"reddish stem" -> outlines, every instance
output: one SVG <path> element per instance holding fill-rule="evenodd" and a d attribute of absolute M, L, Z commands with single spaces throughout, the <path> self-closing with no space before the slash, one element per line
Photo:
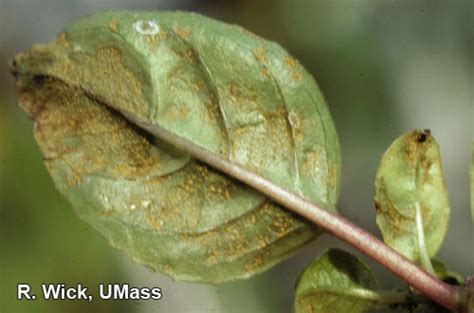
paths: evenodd
<path fill-rule="evenodd" d="M 467 308 L 468 304 L 461 304 L 461 289 L 443 282 L 410 261 L 372 235 L 340 215 L 327 211 L 299 196 L 282 188 L 277 185 L 250 171 L 202 148 L 201 147 L 158 126 L 148 124 L 135 120 L 132 115 L 124 113 L 124 115 L 146 130 L 165 141 L 189 153 L 199 160 L 220 171 L 252 187 L 281 205 L 304 217 L 333 235 L 346 242 L 382 265 L 426 296 L 446 308 L 452 310 L 463 306 Z"/>

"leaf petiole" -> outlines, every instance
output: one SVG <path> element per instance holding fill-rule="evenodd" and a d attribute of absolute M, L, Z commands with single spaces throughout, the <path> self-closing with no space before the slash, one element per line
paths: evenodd
<path fill-rule="evenodd" d="M 435 275 L 435 271 L 433 267 L 427 250 L 424 231 L 420 204 L 418 202 L 415 204 L 416 210 L 416 222 L 417 230 L 418 248 L 420 260 L 423 267 L 426 271 L 434 275 Z"/>

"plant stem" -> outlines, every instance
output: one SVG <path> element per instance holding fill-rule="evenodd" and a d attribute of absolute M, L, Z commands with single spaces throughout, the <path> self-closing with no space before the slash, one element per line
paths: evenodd
<path fill-rule="evenodd" d="M 460 304 L 460 289 L 443 282 L 410 261 L 386 245 L 380 240 L 340 215 L 325 210 L 305 199 L 293 193 L 286 190 L 241 166 L 232 163 L 226 159 L 205 149 L 158 126 L 145 123 L 134 118 L 133 115 L 122 112 L 126 118 L 168 143 L 191 154 L 195 158 L 220 171 L 252 187 L 277 203 L 300 215 L 342 240 L 346 242 L 382 265 L 426 296 L 446 308 L 452 310 L 467 304 Z"/>

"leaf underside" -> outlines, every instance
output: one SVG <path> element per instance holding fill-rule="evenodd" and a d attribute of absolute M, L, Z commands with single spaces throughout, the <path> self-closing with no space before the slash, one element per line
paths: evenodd
<path fill-rule="evenodd" d="M 446 233 L 450 212 L 447 193 L 441 169 L 441 162 L 439 148 L 434 138 L 426 131 L 415 130 L 407 133 L 396 139 L 383 155 L 376 177 L 375 186 L 375 199 L 377 224 L 381 231 L 385 242 L 390 246 L 413 261 L 421 262 L 422 255 L 426 252 L 426 259 L 433 258 L 440 246 Z M 418 228 L 416 218 L 419 209 L 421 222 Z M 420 244 L 420 230 L 422 234 L 422 244 Z"/>
<path fill-rule="evenodd" d="M 132 259 L 179 280 L 217 282 L 249 277 L 274 265 L 317 236 L 321 232 L 273 203 L 261 194 L 218 172 L 147 133 L 123 117 L 122 112 L 129 114 L 136 120 L 159 126 L 182 137 L 330 210 L 335 210 L 340 172 L 340 155 L 336 132 L 323 98 L 311 76 L 278 45 L 264 40 L 238 27 L 217 22 L 195 14 L 182 13 L 108 12 L 81 19 L 69 26 L 52 43 L 35 46 L 16 57 L 12 66 L 17 78 L 21 107 L 35 119 L 35 137 L 44 155 L 46 165 L 57 187 L 73 205 L 79 215 L 109 239 L 112 245 L 126 252 Z"/>

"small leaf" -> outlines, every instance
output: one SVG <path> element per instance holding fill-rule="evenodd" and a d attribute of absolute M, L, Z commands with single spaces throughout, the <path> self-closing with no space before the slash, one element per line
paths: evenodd
<path fill-rule="evenodd" d="M 330 249 L 323 254 L 304 270 L 298 279 L 296 286 L 296 291 L 294 307 L 296 313 L 328 312 L 335 313 L 363 313 L 376 308 L 381 308 L 388 309 L 387 305 L 379 306 L 382 304 L 388 304 L 392 301 L 396 302 L 400 300 L 404 301 L 403 296 L 397 294 L 397 299 L 389 298 L 377 291 L 378 287 L 376 282 L 369 268 L 354 256 L 342 250 L 334 249 Z"/>
<path fill-rule="evenodd" d="M 165 12 L 107 12 L 80 19 L 67 27 L 56 39 L 45 45 L 37 45 L 16 56 L 11 68 L 17 77 L 21 107 L 34 118 L 36 139 L 45 157 L 45 163 L 59 190 L 74 206 L 78 214 L 108 238 L 112 245 L 126 252 L 132 259 L 180 280 L 218 282 L 248 277 L 265 270 L 281 261 L 322 232 L 266 199 L 263 195 L 207 166 L 156 138 L 140 127 L 144 123 L 160 127 L 312 201 L 334 212 L 338 194 L 340 155 L 337 134 L 322 95 L 310 74 L 280 46 L 262 39 L 238 27 L 218 22 L 196 14 Z"/>
<path fill-rule="evenodd" d="M 464 280 L 464 278 L 458 273 L 451 271 L 449 271 L 445 264 L 439 260 L 435 259 L 434 258 L 431 262 L 435 273 L 437 277 L 446 282 L 452 285 L 459 285 L 463 284 Z"/>
<path fill-rule="evenodd" d="M 445 264 L 439 260 L 435 259 L 434 258 L 431 262 L 435 273 L 437 277 L 441 278 L 441 279 L 447 276 L 448 274 L 448 270 Z"/>
<path fill-rule="evenodd" d="M 381 231 L 385 242 L 393 248 L 411 260 L 422 263 L 428 271 L 431 267 L 429 259 L 433 257 L 439 248 L 444 238 L 447 228 L 450 211 L 447 194 L 441 170 L 441 160 L 437 143 L 428 130 L 422 131 L 415 130 L 407 133 L 396 139 L 384 154 L 376 176 L 375 187 L 375 199 L 377 224 Z"/>

